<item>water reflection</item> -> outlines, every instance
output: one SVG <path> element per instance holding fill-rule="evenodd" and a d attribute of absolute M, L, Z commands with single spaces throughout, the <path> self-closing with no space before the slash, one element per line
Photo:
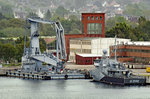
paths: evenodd
<path fill-rule="evenodd" d="M 150 98 L 149 94 L 150 90 L 149 86 L 121 86 L 115 85 L 117 86 L 101 83 L 97 82 L 93 82 L 90 80 L 80 80 L 82 79 L 76 80 L 32 80 L 25 79 L 11 78 L 0 78 L 0 99 L 61 99 L 106 99 L 115 99 L 135 99 L 140 98 L 138 99 L 144 98 L 148 99 Z"/>
<path fill-rule="evenodd" d="M 99 88 L 110 89 L 122 89 L 135 88 L 142 88 L 146 87 L 146 88 L 150 87 L 150 85 L 143 86 L 137 85 L 124 85 L 126 86 L 120 85 L 114 85 L 102 83 L 101 82 L 89 81 L 94 84 L 95 88 Z"/>

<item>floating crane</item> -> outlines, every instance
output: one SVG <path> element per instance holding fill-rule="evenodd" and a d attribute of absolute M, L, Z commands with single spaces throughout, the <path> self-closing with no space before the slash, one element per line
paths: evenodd
<path fill-rule="evenodd" d="M 22 58 L 22 66 L 21 70 L 13 71 L 9 71 L 7 72 L 7 76 L 14 77 L 33 79 L 51 80 L 52 79 L 82 79 L 89 78 L 88 74 L 86 73 L 81 73 L 81 71 L 75 70 L 71 70 L 65 69 L 66 55 L 65 43 L 64 30 L 60 22 L 53 21 L 49 21 L 37 18 L 28 18 L 26 21 L 26 28 L 24 46 L 24 52 Z M 40 23 L 47 24 L 56 26 L 55 27 L 56 35 L 56 56 L 52 53 L 41 53 L 40 49 L 39 40 L 38 25 Z M 27 29 L 29 29 L 29 27 L 27 25 L 29 22 L 31 26 L 30 29 L 31 29 L 30 40 L 30 46 L 28 47 L 26 47 Z M 43 65 L 44 62 L 47 65 Z"/>
<path fill-rule="evenodd" d="M 43 72 L 48 72 L 49 70 L 49 66 L 52 67 L 54 69 L 55 73 L 61 73 L 61 72 L 64 68 L 64 64 L 66 60 L 66 54 L 65 43 L 64 30 L 60 22 L 53 21 L 49 21 L 38 18 L 28 18 L 26 21 L 26 32 L 28 28 L 27 25 L 29 22 L 31 25 L 30 45 L 29 48 L 26 48 L 26 41 L 27 33 L 25 33 L 24 53 L 22 57 L 22 69 L 21 71 L 25 73 Z M 56 26 L 55 27 L 56 35 L 56 56 L 53 55 L 53 53 L 48 54 L 46 53 L 41 53 L 40 49 L 39 40 L 39 36 L 40 34 L 38 32 L 38 24 L 40 23 L 47 24 Z M 47 66 L 45 66 L 42 64 L 45 63 L 49 65 Z"/>

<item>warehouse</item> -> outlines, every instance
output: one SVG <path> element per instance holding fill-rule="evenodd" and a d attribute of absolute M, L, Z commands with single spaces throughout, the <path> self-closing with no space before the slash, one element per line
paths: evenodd
<path fill-rule="evenodd" d="M 103 54 L 102 50 L 103 51 L 105 49 L 106 49 L 108 53 L 107 54 L 109 57 L 109 46 L 114 45 L 115 41 L 115 38 L 99 38 L 101 37 L 90 38 L 86 37 L 88 38 L 78 38 L 70 39 L 70 52 L 69 61 L 76 62 L 76 60 L 75 55 L 78 54 L 89 54 L 93 55 L 91 54 L 102 56 Z M 130 39 L 125 39 L 117 38 L 117 44 L 124 44 L 131 41 Z"/>
<path fill-rule="evenodd" d="M 136 63 L 149 64 L 150 62 L 150 42 L 128 42 L 128 43 L 120 45 L 117 45 L 117 50 L 116 52 L 118 61 L 129 63 Z M 114 57 L 115 54 L 114 51 L 112 51 L 114 47 L 115 46 L 110 46 L 110 53 L 111 57 Z"/>

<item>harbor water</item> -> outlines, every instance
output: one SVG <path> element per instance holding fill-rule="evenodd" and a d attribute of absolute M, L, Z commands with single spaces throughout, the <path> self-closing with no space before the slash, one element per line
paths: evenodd
<path fill-rule="evenodd" d="M 1 77 L 0 80 L 0 99 L 150 99 L 150 85 L 144 86 L 116 86 L 100 83 L 96 82 L 92 82 L 91 80 L 80 79 L 68 80 L 37 80 L 21 79 L 17 78 Z"/>

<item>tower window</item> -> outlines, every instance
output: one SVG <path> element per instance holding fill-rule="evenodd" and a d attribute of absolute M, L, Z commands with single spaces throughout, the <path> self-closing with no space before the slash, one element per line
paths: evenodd
<path fill-rule="evenodd" d="M 88 15 L 87 20 L 90 20 L 90 17 Z"/>
<path fill-rule="evenodd" d="M 84 24 L 82 24 L 82 33 L 84 33 Z"/>
<path fill-rule="evenodd" d="M 91 20 L 94 20 L 94 17 L 92 15 Z"/>
<path fill-rule="evenodd" d="M 95 20 L 98 20 L 98 16 L 97 17 L 96 15 Z"/>
<path fill-rule="evenodd" d="M 88 34 L 101 34 L 102 32 L 102 24 L 100 23 L 89 23 L 88 22 L 87 27 Z"/>
<path fill-rule="evenodd" d="M 101 21 L 103 19 L 101 15 L 100 18 Z"/>

